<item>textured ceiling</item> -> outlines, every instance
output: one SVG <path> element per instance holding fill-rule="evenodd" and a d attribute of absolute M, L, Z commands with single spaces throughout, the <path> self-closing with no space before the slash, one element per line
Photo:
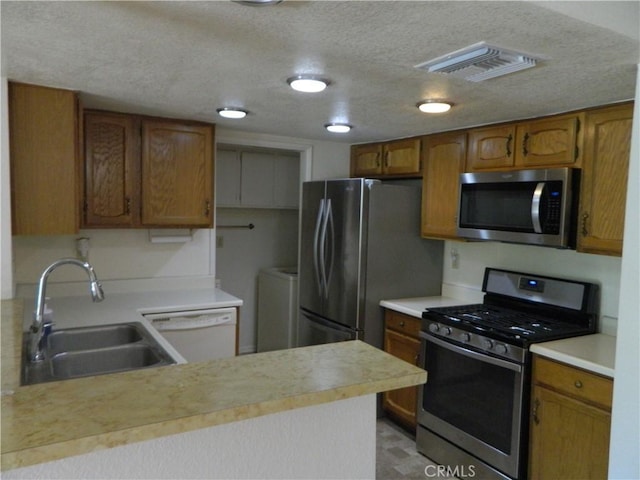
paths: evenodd
<path fill-rule="evenodd" d="M 284 1 L 275 7 L 249 7 L 227 1 L 199 2 L 1 2 L 2 75 L 12 80 L 78 90 L 86 107 L 107 109 L 212 122 L 229 129 L 351 143 L 390 139 L 565 111 L 633 98 L 639 53 L 638 1 L 626 2 L 345 1 Z M 545 58 L 537 67 L 477 84 L 415 69 L 414 65 L 481 41 Z M 333 81 L 327 90 L 318 94 L 302 94 L 289 89 L 286 78 L 301 73 L 321 74 Z M 456 104 L 449 113 L 431 117 L 417 111 L 416 102 L 431 97 L 444 98 Z M 240 106 L 252 112 L 244 120 L 227 120 L 216 116 L 216 108 L 227 105 Z M 356 127 L 345 136 L 325 132 L 322 125 L 328 122 L 348 122 Z"/>

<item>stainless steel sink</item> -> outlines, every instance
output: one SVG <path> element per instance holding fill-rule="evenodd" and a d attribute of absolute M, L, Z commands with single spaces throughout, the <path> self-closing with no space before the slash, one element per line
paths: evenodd
<path fill-rule="evenodd" d="M 52 356 L 62 352 L 69 352 L 81 350 L 89 350 L 128 344 L 140 341 L 143 338 L 139 327 L 133 324 L 118 324 L 110 325 L 81 328 L 74 328 L 57 331 L 54 331 L 46 337 L 46 348 L 49 354 Z"/>
<path fill-rule="evenodd" d="M 45 337 L 43 349 L 45 356 L 44 360 L 39 362 L 31 362 L 27 354 L 28 335 L 26 333 L 23 345 L 23 353 L 22 384 L 25 385 L 120 372 L 144 368 L 164 366 L 177 363 L 173 359 L 140 322 L 64 329 L 52 332 Z"/>

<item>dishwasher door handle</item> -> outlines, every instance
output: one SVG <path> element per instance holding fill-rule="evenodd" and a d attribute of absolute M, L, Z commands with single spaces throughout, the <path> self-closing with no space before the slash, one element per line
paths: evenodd
<path fill-rule="evenodd" d="M 230 311 L 200 313 L 192 312 L 177 312 L 161 314 L 144 315 L 158 331 L 175 331 L 192 330 L 234 324 L 236 323 L 235 309 Z"/>

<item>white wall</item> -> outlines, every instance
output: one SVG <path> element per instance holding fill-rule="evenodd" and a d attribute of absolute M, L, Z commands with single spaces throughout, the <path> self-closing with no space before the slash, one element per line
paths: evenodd
<path fill-rule="evenodd" d="M 562 250 L 543 247 L 513 245 L 495 242 L 468 242 L 446 241 L 445 245 L 444 256 L 443 283 L 450 287 L 477 290 L 481 288 L 485 267 L 501 268 L 564 278 L 574 278 L 579 280 L 592 281 L 601 285 L 601 316 L 605 316 L 601 322 L 605 333 L 615 334 L 615 320 L 618 316 L 618 303 L 620 288 L 620 276 L 621 258 L 579 253 L 572 250 Z M 458 255 L 458 269 L 452 268 L 451 251 L 456 251 Z"/>
<path fill-rule="evenodd" d="M 216 276 L 221 282 L 223 290 L 242 299 L 244 303 L 240 310 L 240 327 L 239 350 L 241 354 L 255 352 L 256 342 L 257 296 L 257 277 L 261 268 L 280 266 L 297 266 L 298 234 L 298 210 L 254 209 L 225 208 L 216 210 L 217 216 L 217 225 L 245 225 L 251 223 L 255 225 L 255 229 L 225 229 L 217 228 L 217 236 L 222 238 L 222 246 L 217 248 L 216 257 Z"/>
<path fill-rule="evenodd" d="M 637 79 L 636 95 L 629 175 L 623 253 L 618 330 L 616 349 L 616 369 L 614 387 L 610 455 L 609 478 L 616 479 L 640 479 L 640 377 L 638 373 L 640 363 L 640 226 L 640 78 Z"/>
<path fill-rule="evenodd" d="M 13 292 L 12 243 L 11 230 L 10 187 L 10 177 L 9 172 L 10 168 L 9 145 L 8 118 L 8 82 L 6 77 L 0 77 L 0 124 L 0 252 L 1 256 L 0 267 L 0 298 L 13 298 Z"/>
<path fill-rule="evenodd" d="M 302 408 L 123 446 L 101 450 L 87 454 L 2 472 L 3 479 L 254 479 L 375 479 L 376 444 L 375 395 L 367 395 L 334 402 Z"/>

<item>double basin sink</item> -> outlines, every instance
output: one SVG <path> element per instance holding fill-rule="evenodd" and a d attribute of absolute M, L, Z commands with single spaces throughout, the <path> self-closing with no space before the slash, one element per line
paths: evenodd
<path fill-rule="evenodd" d="M 175 364 L 176 362 L 141 323 L 137 322 L 55 330 L 45 336 L 43 340 L 44 360 L 39 362 L 31 362 L 27 355 L 28 333 L 24 334 L 22 362 L 22 373 L 21 384 L 25 385 L 119 372 L 131 370 Z"/>

